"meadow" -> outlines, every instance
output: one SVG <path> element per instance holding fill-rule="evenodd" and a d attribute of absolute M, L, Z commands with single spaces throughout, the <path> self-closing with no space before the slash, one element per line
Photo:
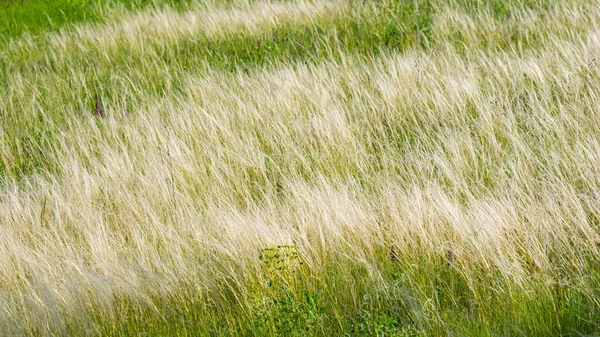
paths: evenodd
<path fill-rule="evenodd" d="M 596 336 L 600 332 L 600 1 L 591 0 L 0 0 L 0 335 L 23 336 Z"/>

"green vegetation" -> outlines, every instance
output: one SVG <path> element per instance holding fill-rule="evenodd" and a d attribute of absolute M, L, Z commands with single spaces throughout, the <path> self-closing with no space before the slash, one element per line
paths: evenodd
<path fill-rule="evenodd" d="M 600 71 L 596 59 L 600 45 L 600 6 L 592 0 L 544 1 L 423 0 L 157 1 L 49 1 L 25 0 L 0 3 L 0 228 L 4 236 L 0 239 L 0 333 L 8 335 L 172 336 L 508 336 L 595 335 L 600 333 L 600 173 L 600 128 L 597 113 L 600 96 Z"/>
<path fill-rule="evenodd" d="M 0 5 L 0 32 L 1 40 L 4 44 L 11 38 L 18 38 L 25 32 L 35 35 L 40 35 L 58 30 L 79 23 L 90 23 L 101 22 L 107 19 L 107 10 L 115 7 L 133 10 L 153 6 L 169 6 L 173 8 L 184 8 L 190 1 L 172 0 L 4 0 Z"/>

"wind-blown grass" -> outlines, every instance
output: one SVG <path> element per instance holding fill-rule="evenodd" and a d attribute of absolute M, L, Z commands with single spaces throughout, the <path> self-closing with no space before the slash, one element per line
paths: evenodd
<path fill-rule="evenodd" d="M 595 59 L 600 49 L 598 4 L 591 1 L 547 2 L 524 1 L 502 2 L 453 1 L 377 2 L 296 1 L 262 3 L 192 4 L 178 12 L 167 7 L 120 13 L 106 23 L 82 25 L 37 37 L 27 34 L 4 47 L 0 62 L 6 80 L 0 95 L 0 173 L 2 178 L 0 258 L 0 330 L 9 335 L 350 335 L 408 336 L 467 335 L 567 335 L 599 333 L 599 205 L 598 200 L 600 147 L 597 117 L 600 75 Z M 93 112 L 102 103 L 104 118 Z"/>

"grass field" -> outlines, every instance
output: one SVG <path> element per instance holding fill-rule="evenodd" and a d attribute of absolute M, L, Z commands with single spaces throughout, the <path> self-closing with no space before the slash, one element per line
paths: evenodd
<path fill-rule="evenodd" d="M 205 1 L 147 0 L 0 0 L 0 335 L 45 336 L 594 336 L 600 334 L 600 9 L 598 0 L 209 0 Z"/>

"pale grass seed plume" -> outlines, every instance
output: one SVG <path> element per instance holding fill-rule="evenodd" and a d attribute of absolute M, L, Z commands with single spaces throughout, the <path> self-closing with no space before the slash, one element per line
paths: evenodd
<path fill-rule="evenodd" d="M 223 334 L 279 335 L 284 324 L 280 316 L 259 311 L 281 303 L 267 300 L 284 289 L 300 300 L 319 292 L 327 322 L 301 315 L 292 325 L 306 324 L 307 334 L 322 335 L 352 331 L 372 336 L 377 329 L 347 322 L 379 308 L 399 317 L 392 336 L 441 335 L 455 328 L 444 308 L 456 306 L 477 317 L 481 335 L 512 332 L 497 327 L 533 310 L 553 324 L 546 332 L 563 330 L 569 306 L 584 305 L 580 325 L 591 330 L 600 305 L 597 295 L 600 230 L 600 141 L 599 134 L 600 71 L 594 61 L 600 54 L 600 7 L 596 1 L 552 1 L 537 9 L 515 6 L 500 19 L 488 10 L 468 10 L 451 1 L 434 1 L 427 43 L 363 55 L 317 44 L 326 58 L 315 61 L 275 61 L 241 71 L 230 71 L 201 61 L 193 68 L 168 49 L 201 36 L 216 40 L 231 36 L 268 36 L 262 32 L 357 16 L 377 18 L 381 9 L 371 2 L 317 1 L 190 3 L 184 10 L 157 6 L 133 11 L 122 6 L 107 10 L 105 22 L 80 24 L 39 36 L 25 34 L 3 45 L 0 58 L 5 83 L 0 95 L 0 178 L 0 332 L 7 335 L 132 335 L 120 326 L 155 320 L 162 325 L 189 310 L 203 328 L 180 335 L 209 334 L 221 323 L 229 327 Z M 291 246 L 300 263 L 285 262 L 275 271 L 265 271 L 260 249 Z M 39 123 L 48 126 L 24 152 L 19 137 Z M 21 163 L 35 157 L 26 174 L 10 171 L 11 163 Z M 267 330 L 254 330 L 253 310 L 266 317 Z M 562 291 L 577 299 L 562 303 Z M 404 319 L 414 330 L 401 329 Z"/>

